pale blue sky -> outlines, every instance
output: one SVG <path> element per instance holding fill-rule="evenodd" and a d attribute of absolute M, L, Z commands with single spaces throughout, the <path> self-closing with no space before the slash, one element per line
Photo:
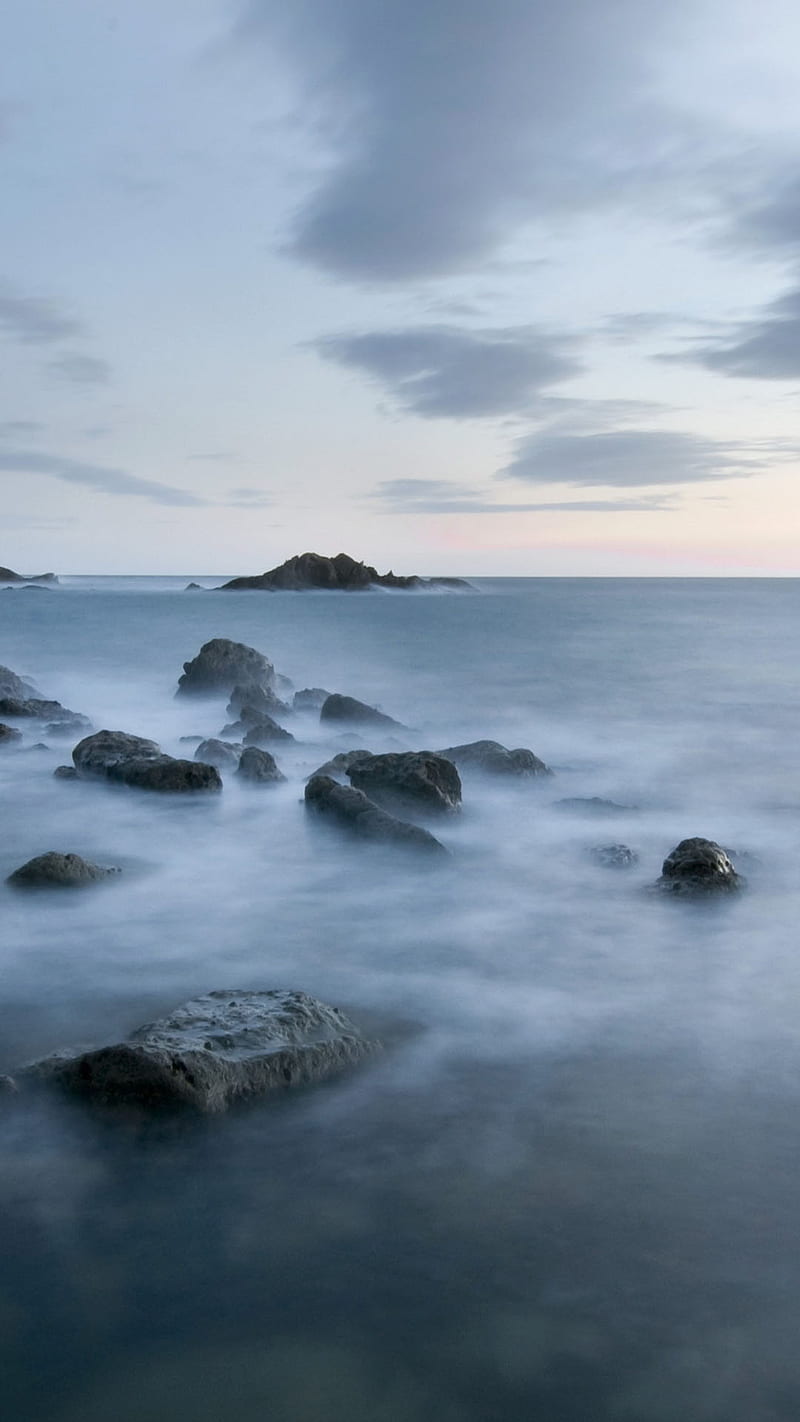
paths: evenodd
<path fill-rule="evenodd" d="M 800 10 L 788 0 L 559 0 L 139 0 L 1 1 L 0 148 L 4 193 L 0 279 L 0 463 L 4 516 L 0 562 L 27 572 L 258 572 L 303 549 L 348 553 L 403 571 L 488 574 L 797 573 L 800 348 Z"/>

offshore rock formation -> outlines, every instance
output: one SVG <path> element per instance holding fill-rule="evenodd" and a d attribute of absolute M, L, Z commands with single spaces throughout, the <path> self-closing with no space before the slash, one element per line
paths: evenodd
<path fill-rule="evenodd" d="M 33 858 L 10 875 L 5 882 L 17 888 L 67 888 L 82 887 L 94 882 L 114 876 L 122 872 L 115 866 L 104 867 L 85 860 L 76 854 L 51 851 Z"/>
<path fill-rule="evenodd" d="M 317 774 L 306 784 L 305 801 L 307 807 L 321 816 L 333 819 L 343 828 L 360 838 L 386 843 L 403 849 L 422 850 L 427 853 L 448 854 L 443 845 L 425 829 L 398 819 L 381 809 L 361 791 L 349 786 L 342 785 L 330 777 Z"/>
<path fill-rule="evenodd" d="M 314 553 L 304 553 L 292 557 L 279 566 L 260 575 L 238 577 L 222 585 L 220 590 L 305 591 L 310 590 L 361 591 L 376 587 L 400 589 L 423 589 L 436 586 L 453 589 L 467 589 L 472 586 L 464 580 L 456 578 L 422 578 L 416 575 L 398 576 L 391 571 L 382 575 L 373 567 L 341 553 L 332 558 Z"/>
<path fill-rule="evenodd" d="M 456 812 L 461 806 L 462 788 L 458 771 L 452 761 L 426 751 L 382 754 L 352 759 L 346 771 L 352 784 L 382 806 L 410 814 L 438 814 Z"/>
<path fill-rule="evenodd" d="M 694 837 L 682 841 L 672 850 L 663 863 L 661 876 L 654 887 L 663 892 L 693 897 L 710 894 L 735 892 L 742 887 L 743 881 L 725 850 L 717 843 L 701 837 Z"/>
<path fill-rule="evenodd" d="M 253 648 L 226 638 L 215 638 L 203 645 L 195 658 L 184 664 L 184 671 L 179 679 L 177 695 L 213 696 L 225 693 L 231 696 L 235 687 L 252 686 L 265 689 L 271 689 L 275 677 L 274 668 L 267 658 Z"/>
<path fill-rule="evenodd" d="M 111 1105 L 125 1103 L 153 1109 L 183 1107 L 207 1114 L 220 1113 L 236 1101 L 268 1095 L 328 1078 L 378 1050 L 379 1044 L 365 1038 L 343 1012 L 299 991 L 216 991 L 189 1001 L 164 1018 L 137 1029 L 127 1041 L 75 1055 L 61 1054 L 40 1061 L 17 1075 L 19 1085 L 32 1081 L 50 1082 L 70 1092 Z"/>
<path fill-rule="evenodd" d="M 0 584 L 58 584 L 58 577 L 52 572 L 40 575 L 30 576 L 21 575 L 8 568 L 0 567 Z"/>

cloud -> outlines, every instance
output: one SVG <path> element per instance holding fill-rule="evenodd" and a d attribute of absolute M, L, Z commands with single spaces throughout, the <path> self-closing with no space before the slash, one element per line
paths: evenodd
<path fill-rule="evenodd" d="M 438 276 L 470 268 L 502 249 L 515 227 L 563 213 L 613 206 L 650 188 L 662 205 L 672 176 L 704 166 L 703 136 L 650 96 L 651 66 L 665 38 L 688 10 L 684 0 L 665 6 L 645 6 L 638 0 L 494 0 L 298 0 L 249 0 L 241 9 L 234 36 L 249 52 L 257 42 L 292 65 L 298 88 L 297 111 L 327 142 L 326 163 L 318 166 L 315 185 L 297 213 L 287 249 L 297 257 L 349 280 L 390 282 Z"/>
<path fill-rule="evenodd" d="M 698 346 L 684 354 L 661 356 L 662 360 L 699 363 L 711 370 L 725 375 L 770 380 L 797 380 L 800 376 L 800 287 L 795 287 L 767 305 L 762 315 L 735 326 L 726 341 Z"/>
<path fill-rule="evenodd" d="M 40 433 L 44 428 L 43 423 L 38 421 L 24 420 L 9 420 L 0 422 L 0 438 L 11 438 L 15 439 L 23 436 Z"/>
<path fill-rule="evenodd" d="M 110 367 L 105 360 L 74 352 L 68 352 L 47 363 L 48 369 L 59 377 L 71 383 L 82 385 L 106 384 L 110 377 Z"/>
<path fill-rule="evenodd" d="M 426 418 L 477 418 L 529 413 L 540 390 L 578 374 L 581 368 L 571 352 L 574 341 L 528 327 L 482 330 L 445 325 L 329 336 L 315 341 L 312 346 L 323 358 L 365 372 L 384 387 L 402 409 Z"/>
<path fill-rule="evenodd" d="M 0 449 L 0 471 L 18 475 L 24 474 L 47 475 L 71 484 L 83 485 L 106 494 L 147 498 L 152 503 L 180 507 L 204 506 L 208 501 L 189 492 L 168 485 L 134 476 L 114 468 L 29 450 Z"/>
<path fill-rule="evenodd" d="M 229 490 L 223 502 L 232 506 L 248 508 L 269 507 L 274 503 L 273 497 L 264 490 L 251 487 L 241 487 Z"/>
<path fill-rule="evenodd" d="M 602 500 L 579 500 L 548 502 L 497 503 L 466 488 L 442 480 L 410 479 L 398 479 L 381 482 L 368 498 L 386 504 L 385 512 L 397 514 L 512 514 L 538 512 L 581 512 L 668 511 L 676 507 L 674 496 L 651 495 L 634 498 Z"/>
<path fill-rule="evenodd" d="M 24 344 L 51 344 L 83 333 L 80 323 L 63 313 L 54 302 L 40 297 L 15 294 L 6 284 L 0 284 L 0 333 Z"/>
<path fill-rule="evenodd" d="M 765 461 L 743 456 L 738 446 L 689 433 L 653 430 L 628 430 L 594 433 L 536 433 L 525 436 L 519 443 L 511 463 L 495 477 L 513 478 L 536 484 L 562 483 L 571 485 L 631 488 L 695 483 L 755 474 Z"/>

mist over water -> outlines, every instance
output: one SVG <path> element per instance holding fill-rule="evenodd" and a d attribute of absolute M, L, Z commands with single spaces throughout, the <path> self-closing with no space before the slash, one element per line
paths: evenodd
<path fill-rule="evenodd" d="M 388 1042 L 382 1058 L 327 1086 L 202 1122 L 114 1122 L 59 1099 L 18 1100 L 0 1114 L 0 1345 L 15 1422 L 162 1421 L 480 1421 L 651 1422 L 672 1419 L 781 1422 L 800 1411 L 797 1173 L 800 1162 L 799 744 L 800 584 L 787 580 L 498 580 L 465 595 L 184 593 L 185 580 L 74 578 L 52 591 L 0 596 L 0 661 L 102 727 L 154 738 L 170 755 L 193 755 L 180 736 L 220 734 L 227 700 L 174 699 L 182 664 L 215 635 L 258 648 L 299 688 L 318 685 L 378 705 L 410 730 L 340 734 L 309 713 L 285 720 L 297 743 L 274 751 L 287 783 L 252 789 L 227 776 L 221 796 L 173 797 L 52 777 L 74 740 L 3 752 L 0 769 L 6 831 L 0 842 L 0 881 L 32 856 L 57 848 L 123 867 L 122 877 L 83 894 L 21 895 L 0 884 L 0 1073 L 58 1048 L 109 1043 L 195 994 L 218 988 L 300 988 L 345 1009 Z M 464 773 L 463 813 L 428 825 L 452 853 L 436 866 L 352 842 L 303 812 L 304 778 L 339 749 L 439 748 L 481 738 L 532 749 L 556 775 L 509 784 Z M 693 834 L 723 843 L 749 882 L 725 903 L 677 903 L 647 894 L 670 848 Z M 588 850 L 624 842 L 640 855 L 629 870 L 598 868 Z M 627 808 L 611 814 L 558 806 L 557 800 L 599 796 Z"/>

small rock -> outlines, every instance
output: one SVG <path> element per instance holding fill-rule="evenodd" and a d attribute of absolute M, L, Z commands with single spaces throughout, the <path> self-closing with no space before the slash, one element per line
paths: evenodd
<path fill-rule="evenodd" d="M 222 781 L 218 770 L 214 765 L 162 755 L 155 758 L 148 757 L 141 759 L 133 758 L 117 762 L 107 769 L 107 778 L 130 787 L 168 793 L 216 792 L 222 789 Z"/>
<path fill-rule="evenodd" d="M 446 854 L 444 846 L 425 829 L 398 819 L 378 807 L 361 791 L 350 786 L 344 786 L 329 777 L 317 775 L 308 782 L 305 789 L 305 803 L 310 810 L 335 820 L 344 828 L 362 838 L 388 843 L 400 847 Z"/>
<path fill-rule="evenodd" d="M 298 712 L 305 711 L 315 711 L 320 709 L 331 694 L 327 690 L 320 688 L 305 688 L 296 692 L 293 699 L 293 710 Z"/>
<path fill-rule="evenodd" d="M 254 783 L 271 783 L 284 782 L 286 778 L 279 769 L 272 755 L 267 751 L 252 746 L 244 749 L 240 758 L 237 774 L 241 778 Z"/>
<path fill-rule="evenodd" d="M 495 775 L 529 777 L 539 775 L 553 775 L 552 770 L 529 750 L 524 748 L 509 750 L 496 741 L 483 740 L 451 747 L 437 752 L 437 754 L 453 762 L 461 769 L 474 769 L 489 774 Z"/>
<path fill-rule="evenodd" d="M 672 850 L 663 863 L 661 876 L 655 887 L 663 892 L 689 896 L 699 896 L 711 893 L 726 893 L 736 891 L 741 888 L 744 882 L 724 849 L 717 843 L 701 837 L 684 839 Z"/>
<path fill-rule="evenodd" d="M 258 720 L 247 729 L 244 739 L 244 747 L 255 746 L 261 746 L 266 743 L 294 741 L 294 736 L 283 728 L 268 715 L 261 715 Z"/>
<path fill-rule="evenodd" d="M 67 765 L 60 765 L 53 772 L 54 778 L 65 780 L 75 780 L 79 778 L 77 769 L 73 766 Z"/>
<path fill-rule="evenodd" d="M 358 758 L 348 767 L 347 772 L 352 784 L 379 804 L 411 813 L 446 813 L 458 810 L 461 804 L 462 788 L 458 770 L 452 761 L 432 753 L 423 751 L 394 753 Z"/>
<path fill-rule="evenodd" d="M 320 710 L 320 721 L 332 721 L 383 726 L 405 729 L 399 722 L 381 712 L 376 708 L 361 702 L 354 698 L 338 694 L 332 694 L 327 697 Z"/>
<path fill-rule="evenodd" d="M 215 738 L 209 738 L 201 742 L 197 747 L 194 757 L 195 761 L 202 762 L 215 766 L 219 770 L 229 770 L 234 771 L 238 768 L 242 746 Z"/>
<path fill-rule="evenodd" d="M 263 715 L 277 715 L 290 713 L 289 705 L 278 697 L 272 689 L 254 685 L 235 685 L 225 712 L 230 716 L 237 716 L 242 722 L 251 724 Z"/>
<path fill-rule="evenodd" d="M 21 742 L 23 738 L 20 731 L 0 722 L 0 746 L 9 746 Z"/>
<path fill-rule="evenodd" d="M 48 852 L 32 859 L 8 876 L 6 882 L 16 887 L 27 888 L 60 887 L 82 887 L 92 882 L 105 879 L 121 872 L 118 867 L 103 867 L 90 862 L 73 853 Z"/>
<path fill-rule="evenodd" d="M 626 845 L 622 844 L 609 844 L 611 845 L 594 846 L 589 851 L 590 856 L 598 866 L 605 868 L 625 868 L 630 867 L 637 863 L 639 858 L 638 854 Z"/>
<path fill-rule="evenodd" d="M 141 760 L 145 758 L 155 759 L 161 756 L 160 747 L 151 740 L 122 732 L 102 730 L 82 739 L 72 752 L 73 762 L 79 775 L 105 777 L 111 768 L 121 761 L 134 759 Z"/>
<path fill-rule="evenodd" d="M 364 749 L 355 749 L 338 753 L 306 778 L 311 779 L 315 775 L 330 776 L 334 778 L 342 778 L 358 761 L 369 759 L 373 753 Z"/>
<path fill-rule="evenodd" d="M 216 638 L 204 644 L 195 658 L 184 664 L 184 673 L 179 679 L 177 695 L 210 696 L 222 693 L 230 694 L 236 685 L 250 685 L 268 688 L 273 684 L 274 668 L 265 656 L 249 646 L 223 638 Z"/>

